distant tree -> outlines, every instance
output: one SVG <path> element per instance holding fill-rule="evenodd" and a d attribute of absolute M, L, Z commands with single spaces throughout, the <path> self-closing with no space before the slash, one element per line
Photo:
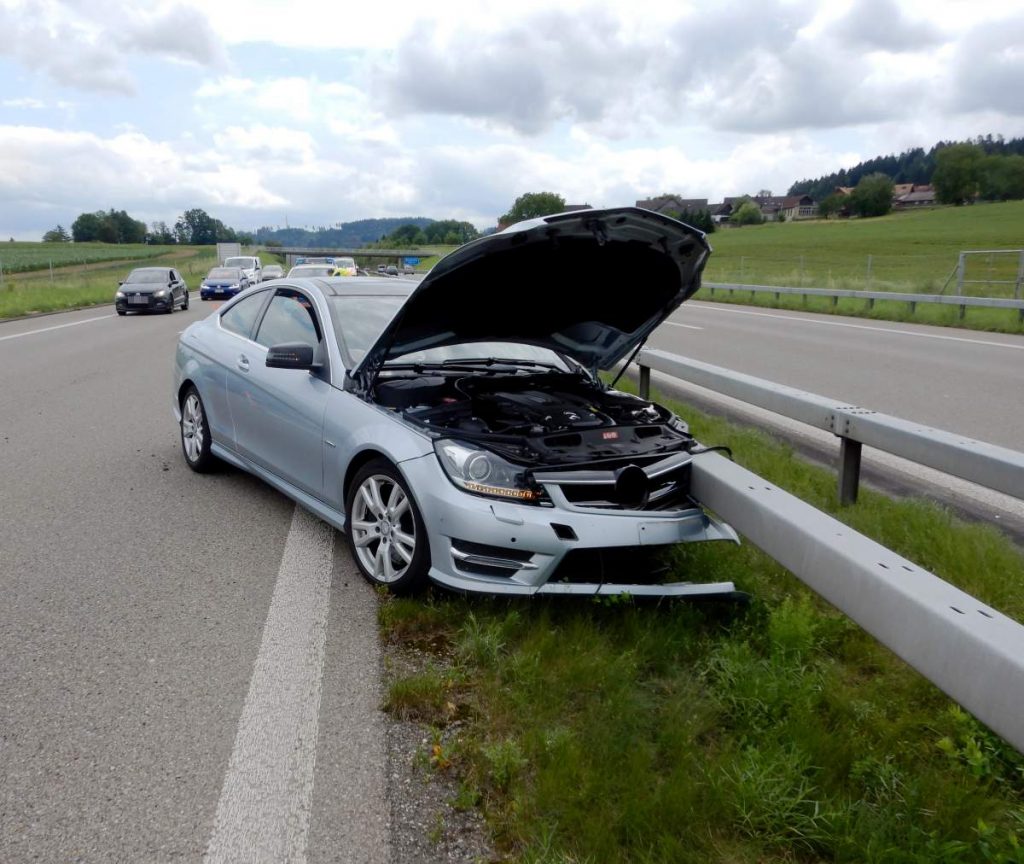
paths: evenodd
<path fill-rule="evenodd" d="M 742 202 L 730 218 L 731 222 L 738 225 L 745 225 L 760 224 L 764 222 L 764 217 L 758 204 L 748 199 Z"/>
<path fill-rule="evenodd" d="M 1024 198 L 1024 156 L 1016 155 L 1002 156 L 998 154 L 983 157 L 979 172 L 979 196 L 986 200 L 1007 200 Z"/>
<path fill-rule="evenodd" d="M 102 222 L 99 214 L 93 213 L 82 213 L 74 221 L 71 226 L 73 242 L 95 242 L 99 240 L 99 235 Z"/>
<path fill-rule="evenodd" d="M 936 156 L 936 167 L 932 178 L 937 200 L 941 203 L 959 205 L 972 201 L 978 190 L 984 152 L 977 144 L 962 143 L 949 145 L 938 152 Z"/>
<path fill-rule="evenodd" d="M 218 242 L 218 225 L 223 228 L 221 224 L 200 208 L 194 208 L 186 211 L 180 216 L 175 225 L 174 232 L 177 242 L 192 245 L 211 245 Z"/>
<path fill-rule="evenodd" d="M 762 198 L 769 198 L 774 197 L 772 191 L 767 189 L 762 189 L 757 193 L 757 197 Z"/>
<path fill-rule="evenodd" d="M 43 242 L 69 242 L 73 239 L 64 227 L 58 224 L 55 228 L 45 232 L 42 238 Z"/>
<path fill-rule="evenodd" d="M 163 221 L 157 221 L 152 223 L 150 232 L 147 234 L 146 243 L 153 245 L 170 245 L 176 243 L 176 238 L 172 229 Z"/>
<path fill-rule="evenodd" d="M 82 213 L 72 224 L 72 236 L 75 242 L 138 243 L 145 242 L 147 234 L 145 223 L 132 218 L 123 210 L 118 211 L 112 208 L 108 211 L 98 211 L 94 213 Z"/>
<path fill-rule="evenodd" d="M 526 220 L 563 212 L 565 207 L 565 200 L 562 196 L 548 192 L 525 193 L 516 199 L 511 209 L 499 218 L 499 223 L 507 225 Z"/>
<path fill-rule="evenodd" d="M 846 196 L 838 193 L 832 193 L 821 200 L 818 204 L 818 210 L 819 214 L 827 219 L 834 215 L 839 213 L 847 204 Z"/>
<path fill-rule="evenodd" d="M 884 215 L 891 211 L 894 185 L 890 177 L 879 172 L 861 178 L 849 199 L 849 204 L 851 211 L 862 217 L 872 217 Z"/>

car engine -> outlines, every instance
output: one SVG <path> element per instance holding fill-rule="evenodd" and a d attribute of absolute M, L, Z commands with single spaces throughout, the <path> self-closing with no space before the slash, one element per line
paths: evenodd
<path fill-rule="evenodd" d="M 601 462 L 625 457 L 656 456 L 693 446 L 685 423 L 662 407 L 634 395 L 606 388 L 581 374 L 551 373 L 535 374 L 436 375 L 377 380 L 376 402 L 401 413 L 408 421 L 443 434 L 481 442 L 516 462 L 533 466 Z"/>

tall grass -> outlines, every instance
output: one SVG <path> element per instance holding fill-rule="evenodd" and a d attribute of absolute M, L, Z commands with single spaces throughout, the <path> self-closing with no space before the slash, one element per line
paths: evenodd
<path fill-rule="evenodd" d="M 431 647 L 447 671 L 392 685 L 392 700 L 405 695 L 424 721 L 452 731 L 430 760 L 435 770 L 457 771 L 462 779 L 461 800 L 478 801 L 510 859 L 522 862 L 1024 862 L 1024 758 L 751 544 L 678 546 L 670 556 L 675 578 L 733 582 L 753 596 L 749 607 L 566 600 L 511 601 L 438 595 L 424 600 L 387 600 L 380 609 L 383 632 L 393 646 Z M 857 506 L 836 510 L 833 474 L 799 461 L 789 448 L 763 434 L 679 407 L 703 442 L 728 444 L 746 466 L 1020 620 L 1024 615 L 1024 556 L 993 527 L 965 524 L 934 504 L 894 500 L 865 489 Z"/>

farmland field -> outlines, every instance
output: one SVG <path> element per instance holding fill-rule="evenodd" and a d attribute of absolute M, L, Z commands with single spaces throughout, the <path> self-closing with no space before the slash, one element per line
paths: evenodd
<path fill-rule="evenodd" d="M 139 261 L 164 255 L 177 247 L 139 244 L 71 243 L 43 243 L 15 242 L 0 244 L 0 266 L 4 274 L 18 273 L 53 268 L 75 265 L 120 261 Z"/>
<path fill-rule="evenodd" d="M 55 268 L 51 276 L 49 269 L 8 274 L 6 270 L 0 283 L 0 319 L 41 312 L 46 312 L 112 302 L 118 283 L 133 267 L 160 264 L 176 267 L 184 277 L 190 288 L 195 288 L 215 261 L 215 246 L 195 247 L 182 246 L 160 247 L 141 246 L 108 247 L 135 252 L 134 256 L 121 257 L 113 262 L 94 259 L 84 264 Z M 10 244 L 39 247 L 45 244 Z"/>
<path fill-rule="evenodd" d="M 955 291 L 955 275 L 951 280 L 961 250 L 1024 249 L 1024 201 L 896 212 L 885 217 L 849 220 L 817 220 L 722 229 L 709 237 L 714 250 L 705 273 L 705 281 L 829 288 L 852 288 L 937 293 L 948 283 L 946 294 Z M 970 258 L 966 279 L 1015 280 L 1019 263 L 1017 255 L 993 255 Z M 1013 296 L 1013 285 L 992 284 L 970 284 L 963 293 L 990 296 Z"/>

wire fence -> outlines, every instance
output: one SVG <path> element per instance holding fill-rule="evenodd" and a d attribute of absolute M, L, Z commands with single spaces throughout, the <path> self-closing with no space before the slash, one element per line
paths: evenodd
<path fill-rule="evenodd" d="M 1020 298 L 1024 292 L 1024 249 L 966 251 L 953 258 L 948 253 L 835 255 L 828 252 L 791 255 L 737 255 L 717 250 L 711 258 L 704 276 L 707 281 L 728 283 L 791 286 L 806 288 L 844 289 Z"/>

